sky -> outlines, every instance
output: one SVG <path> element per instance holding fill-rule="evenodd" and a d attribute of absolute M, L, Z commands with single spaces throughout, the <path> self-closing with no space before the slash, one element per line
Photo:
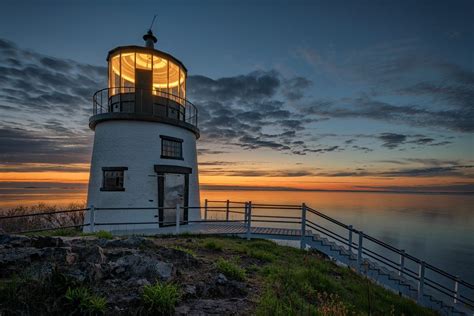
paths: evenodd
<path fill-rule="evenodd" d="M 242 188 L 280 190 L 365 190 L 429 192 L 474 192 L 474 18 L 474 1 L 149 1 L 39 1 L 5 0 L 0 6 L 0 191 L 35 187 L 54 188 L 76 187 L 85 189 L 88 179 L 93 132 L 88 127 L 93 92 L 106 87 L 106 58 L 108 51 L 118 46 L 143 45 L 142 37 L 156 13 L 158 17 L 153 29 L 159 40 L 155 48 L 171 54 L 183 62 L 188 69 L 187 98 L 199 108 L 201 137 L 198 141 L 200 182 L 204 189 Z"/>

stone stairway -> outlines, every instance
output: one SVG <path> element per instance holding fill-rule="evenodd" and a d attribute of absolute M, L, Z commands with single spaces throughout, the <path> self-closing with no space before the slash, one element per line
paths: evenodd
<path fill-rule="evenodd" d="M 443 315 L 472 315 L 472 312 L 464 311 L 462 306 L 455 306 L 447 303 L 435 298 L 428 293 L 427 288 L 421 298 L 418 295 L 418 284 L 412 280 L 399 275 L 398 271 L 393 271 L 366 258 L 362 259 L 361 269 L 358 266 L 358 261 L 357 254 L 350 251 L 346 248 L 317 234 L 311 234 L 305 236 L 305 244 L 311 248 L 321 252 L 340 263 L 352 268 L 385 288 L 417 301 L 419 304 L 437 311 Z"/>

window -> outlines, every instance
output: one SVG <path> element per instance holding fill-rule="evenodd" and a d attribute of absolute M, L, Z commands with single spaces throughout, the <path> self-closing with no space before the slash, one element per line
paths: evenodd
<path fill-rule="evenodd" d="M 128 169 L 127 167 L 103 167 L 103 181 L 101 191 L 125 191 L 124 184 L 124 171 Z"/>
<path fill-rule="evenodd" d="M 183 140 L 181 139 L 171 137 L 167 136 L 160 136 L 162 141 L 161 152 L 161 158 L 172 159 L 183 159 L 182 150 L 182 144 Z"/>

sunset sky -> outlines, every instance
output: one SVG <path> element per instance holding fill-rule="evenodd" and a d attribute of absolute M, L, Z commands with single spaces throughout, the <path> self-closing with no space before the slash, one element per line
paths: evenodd
<path fill-rule="evenodd" d="M 106 53 L 117 46 L 143 45 L 142 37 L 155 14 L 159 15 L 153 30 L 158 38 L 157 49 L 168 52 L 183 62 L 188 69 L 187 98 L 198 106 L 201 137 L 198 142 L 200 182 L 205 189 L 236 188 L 269 189 L 421 191 L 438 192 L 474 192 L 474 1 L 125 1 L 7 1 L 1 3 L 0 18 L 0 192 L 19 192 L 25 188 L 74 188 L 85 191 L 88 178 L 93 133 L 88 126 L 94 92 L 106 87 Z"/>

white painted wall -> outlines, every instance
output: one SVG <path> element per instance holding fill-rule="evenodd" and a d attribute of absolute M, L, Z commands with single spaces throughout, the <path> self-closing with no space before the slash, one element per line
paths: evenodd
<path fill-rule="evenodd" d="M 189 206 L 199 206 L 200 201 L 198 175 L 196 137 L 194 133 L 184 128 L 156 122 L 117 120 L 109 120 L 96 125 L 88 191 L 88 207 L 93 206 L 97 208 L 125 208 L 158 207 L 158 186 L 157 175 L 154 170 L 154 164 L 173 165 L 193 168 L 189 178 Z M 96 230 L 129 230 L 159 229 L 158 225 L 157 210 L 100 210 L 95 212 L 95 222 L 119 223 L 124 222 L 156 222 L 157 224 L 147 225 L 120 225 L 96 226 Z M 124 173 L 124 185 L 125 191 L 100 191 L 103 176 L 102 167 L 129 167 Z M 184 160 L 166 159 L 160 158 L 161 152 L 161 140 L 160 135 L 183 139 L 182 147 Z M 189 209 L 188 220 L 198 220 L 200 216 L 200 209 Z M 90 214 L 86 213 L 85 224 L 90 222 Z M 89 231 L 90 227 L 86 226 L 84 230 Z"/>

